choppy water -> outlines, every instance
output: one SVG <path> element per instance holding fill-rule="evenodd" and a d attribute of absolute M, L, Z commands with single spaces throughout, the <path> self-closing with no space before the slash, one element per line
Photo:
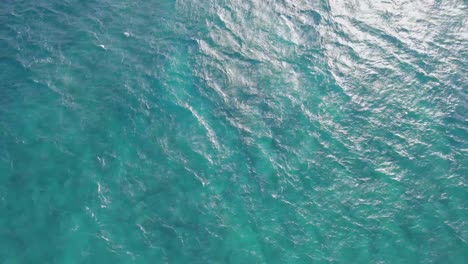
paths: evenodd
<path fill-rule="evenodd" d="M 355 1 L 256 0 L 98 1 L 24 1 L 2 0 L 0 10 L 0 263 L 468 263 L 468 2 L 459 0 L 401 0 Z"/>

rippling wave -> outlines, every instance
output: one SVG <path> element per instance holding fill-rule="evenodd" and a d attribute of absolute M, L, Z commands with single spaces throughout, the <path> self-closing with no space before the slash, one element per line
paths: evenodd
<path fill-rule="evenodd" d="M 272 0 L 56 1 L 5 1 L 0 2 L 0 257 L 6 263 L 146 263 L 154 261 L 164 263 L 464 263 L 468 261 L 468 178 L 468 8 L 466 0 L 420 0 L 336 1 Z"/>

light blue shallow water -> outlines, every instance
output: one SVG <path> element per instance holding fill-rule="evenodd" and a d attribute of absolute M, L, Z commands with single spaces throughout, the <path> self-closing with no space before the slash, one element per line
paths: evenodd
<path fill-rule="evenodd" d="M 20 1 L 4 0 L 0 2 L 0 263 L 468 263 L 468 3 L 460 0 L 372 1 L 236 0 L 118 1 L 112 0 Z"/>

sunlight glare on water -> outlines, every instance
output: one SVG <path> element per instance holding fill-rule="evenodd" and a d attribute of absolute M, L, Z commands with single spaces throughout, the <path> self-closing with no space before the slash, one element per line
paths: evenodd
<path fill-rule="evenodd" d="M 468 263 L 468 156 L 468 7 L 466 1 L 408 0 L 348 1 L 265 0 L 53 1 L 4 1 L 0 5 L 0 263 Z"/>

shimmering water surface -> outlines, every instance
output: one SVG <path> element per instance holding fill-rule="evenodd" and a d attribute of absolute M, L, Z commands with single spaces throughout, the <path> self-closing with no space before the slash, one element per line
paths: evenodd
<path fill-rule="evenodd" d="M 142 1 L 128 0 L 26 0 L 22 1 L 4 0 L 0 2 L 0 263 L 452 263 L 468 263 L 468 2 L 461 0 L 313 0 L 175 0 Z"/>

